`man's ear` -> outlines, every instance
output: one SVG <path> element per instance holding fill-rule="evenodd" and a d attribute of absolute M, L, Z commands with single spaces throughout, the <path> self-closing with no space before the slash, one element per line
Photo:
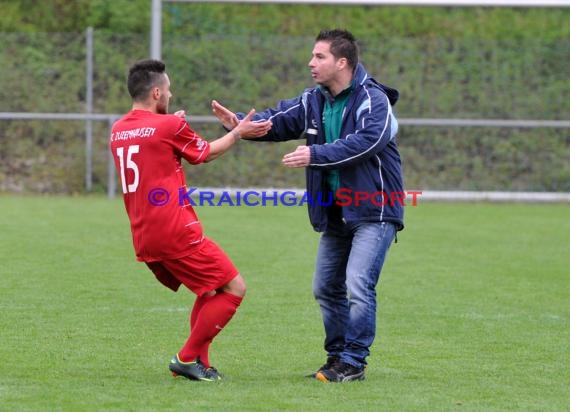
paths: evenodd
<path fill-rule="evenodd" d="M 336 62 L 337 70 L 342 70 L 347 67 L 348 62 L 346 58 L 342 57 L 343 58 L 339 58 Z"/>
<path fill-rule="evenodd" d="M 154 100 L 159 100 L 160 96 L 160 88 L 156 87 L 155 86 L 152 90 L 152 96 Z"/>

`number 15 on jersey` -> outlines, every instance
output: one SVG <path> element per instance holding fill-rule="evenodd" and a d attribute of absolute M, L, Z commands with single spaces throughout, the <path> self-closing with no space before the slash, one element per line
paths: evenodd
<path fill-rule="evenodd" d="M 116 154 L 118 158 L 119 162 L 120 170 L 120 177 L 122 188 L 123 194 L 129 193 L 133 193 L 137 190 L 139 183 L 139 170 L 137 165 L 132 158 L 133 154 L 139 153 L 139 145 L 131 145 L 126 148 L 127 150 L 126 157 L 124 147 L 118 147 L 116 150 Z M 132 169 L 134 176 L 133 182 L 127 185 L 126 178 L 126 169 Z"/>

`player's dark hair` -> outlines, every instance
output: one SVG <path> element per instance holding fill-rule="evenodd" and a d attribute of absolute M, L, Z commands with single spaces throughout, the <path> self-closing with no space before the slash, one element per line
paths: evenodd
<path fill-rule="evenodd" d="M 330 43 L 330 51 L 336 59 L 342 58 L 346 58 L 349 66 L 355 68 L 359 60 L 359 48 L 355 38 L 349 31 L 341 29 L 324 29 L 316 37 L 316 42 L 323 41 Z"/>
<path fill-rule="evenodd" d="M 163 75 L 165 72 L 165 65 L 162 61 L 149 59 L 136 62 L 129 70 L 127 85 L 129 93 L 134 101 L 140 101 L 146 99 L 150 90 L 154 87 L 161 84 L 165 79 Z"/>

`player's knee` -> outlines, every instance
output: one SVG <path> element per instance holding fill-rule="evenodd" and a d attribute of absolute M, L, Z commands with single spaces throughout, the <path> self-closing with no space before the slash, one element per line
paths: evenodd
<path fill-rule="evenodd" d="M 233 285 L 233 287 L 228 291 L 231 293 L 235 295 L 243 298 L 244 297 L 246 293 L 246 288 L 247 290 L 245 283 L 240 283 L 242 284 Z"/>
<path fill-rule="evenodd" d="M 246 286 L 245 281 L 242 277 L 242 276 L 238 274 L 234 279 L 233 279 L 223 288 L 225 292 L 231 293 L 235 295 L 240 297 L 244 297 L 246 293 Z"/>

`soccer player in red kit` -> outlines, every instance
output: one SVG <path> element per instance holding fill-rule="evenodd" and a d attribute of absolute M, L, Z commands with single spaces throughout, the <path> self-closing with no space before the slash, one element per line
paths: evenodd
<path fill-rule="evenodd" d="M 182 348 L 171 360 L 169 368 L 175 376 L 180 375 L 192 380 L 213 381 L 221 379 L 221 375 L 209 363 L 208 350 L 213 339 L 234 315 L 245 294 L 246 288 L 244 280 L 232 262 L 218 245 L 203 234 L 202 227 L 195 212 L 183 194 L 187 192 L 181 158 L 193 165 L 211 161 L 220 156 L 242 137 L 254 138 L 265 135 L 271 127 L 270 121 L 252 122 L 253 110 L 230 132 L 216 140 L 209 142 L 200 137 L 187 123 L 183 111 L 167 114 L 171 96 L 170 81 L 163 62 L 156 60 L 143 60 L 133 65 L 129 71 L 127 84 L 132 100 L 132 109 L 113 125 L 110 138 L 110 147 L 120 179 L 126 210 L 130 221 L 133 242 L 137 260 L 144 262 L 162 284 L 176 292 L 182 284 L 197 295 L 190 314 L 190 335 Z"/>

